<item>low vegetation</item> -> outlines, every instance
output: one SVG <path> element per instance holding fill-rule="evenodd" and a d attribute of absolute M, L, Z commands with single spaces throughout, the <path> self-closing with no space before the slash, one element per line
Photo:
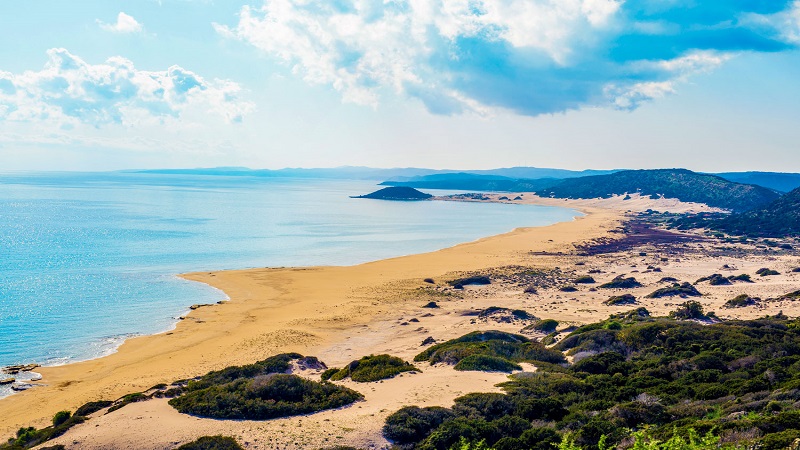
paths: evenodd
<path fill-rule="evenodd" d="M 464 286 L 471 285 L 487 285 L 492 283 L 490 277 L 483 275 L 474 275 L 476 276 L 471 276 L 454 280 L 448 282 L 449 285 L 456 289 L 463 289 Z"/>
<path fill-rule="evenodd" d="M 311 413 L 345 406 L 363 398 L 361 394 L 350 389 L 327 382 L 320 383 L 285 373 L 290 367 L 291 361 L 302 358 L 300 354 L 291 353 L 278 355 L 250 365 L 229 367 L 219 371 L 214 371 L 196 380 L 189 381 L 183 394 L 170 400 L 169 404 L 182 413 L 203 417 L 227 419 L 263 420 Z"/>
<path fill-rule="evenodd" d="M 524 330 L 530 330 L 539 332 L 544 333 L 550 333 L 554 332 L 557 328 L 559 324 L 557 320 L 551 319 L 542 319 L 531 325 L 525 328 Z"/>
<path fill-rule="evenodd" d="M 690 296 L 703 296 L 694 286 L 687 282 L 681 283 L 683 284 L 675 283 L 670 286 L 658 289 L 645 297 L 650 298 L 659 298 L 675 296 L 685 297 Z"/>
<path fill-rule="evenodd" d="M 520 369 L 519 362 L 532 362 L 562 363 L 566 360 L 560 352 L 546 348 L 542 343 L 530 340 L 524 336 L 498 331 L 486 331 L 484 332 L 473 332 L 456 339 L 451 340 L 431 346 L 415 357 L 414 361 L 427 361 L 432 364 L 441 363 L 453 365 L 456 370 L 510 371 Z"/>
<path fill-rule="evenodd" d="M 643 307 L 599 322 L 579 327 L 551 349 L 574 356 L 575 363 L 537 364 L 537 372 L 511 375 L 509 381 L 501 385 L 504 393 L 473 393 L 457 398 L 451 408 L 421 408 L 409 405 L 388 416 L 383 431 L 385 437 L 401 448 L 438 449 L 529 449 L 604 450 L 618 447 L 640 449 L 719 449 L 752 448 L 775 450 L 788 448 L 800 434 L 800 320 L 781 315 L 754 320 L 701 324 L 690 321 L 650 317 Z M 464 342 L 488 342 L 473 333 Z M 504 338 L 517 345 L 525 341 L 510 335 Z M 419 355 L 427 360 L 443 348 Z M 688 310 L 702 313 L 702 308 L 685 304 Z"/>
<path fill-rule="evenodd" d="M 401 373 L 415 371 L 419 372 L 420 370 L 411 364 L 399 358 L 387 354 L 366 356 L 349 364 L 344 368 L 332 373 L 328 372 L 323 374 L 332 381 L 336 381 L 349 378 L 357 382 L 371 382 L 391 378 Z"/>
<path fill-rule="evenodd" d="M 594 278 L 588 275 L 584 275 L 586 276 L 581 276 L 572 281 L 574 282 L 572 283 L 579 284 L 592 284 L 596 282 Z"/>
<path fill-rule="evenodd" d="M 221 436 L 217 435 L 218 436 L 204 436 L 192 442 L 180 446 L 175 450 L 243 450 L 243 448 L 238 444 L 236 440 L 230 437 Z"/>
<path fill-rule="evenodd" d="M 746 294 L 741 294 L 732 299 L 726 301 L 723 305 L 724 308 L 738 308 L 756 305 L 756 304 L 760 302 L 760 298 L 753 298 Z"/>
<path fill-rule="evenodd" d="M 43 443 L 60 436 L 67 432 L 70 428 L 86 421 L 86 417 L 78 415 L 74 415 L 69 411 L 60 411 L 53 416 L 52 421 L 53 425 L 40 429 L 29 427 L 20 428 L 14 437 L 10 438 L 6 443 L 0 445 L 0 450 L 17 450 L 33 448 Z"/>
<path fill-rule="evenodd" d="M 696 301 L 688 301 L 683 303 L 675 310 L 671 312 L 669 316 L 674 319 L 681 320 L 698 320 L 703 321 L 712 319 L 716 316 L 712 313 L 705 314 L 702 304 Z"/>
<path fill-rule="evenodd" d="M 643 285 L 633 277 L 625 277 L 624 274 L 616 277 L 611 281 L 600 285 L 599 288 L 610 289 L 627 289 L 639 287 Z"/>
<path fill-rule="evenodd" d="M 635 296 L 631 294 L 624 294 L 617 296 L 613 296 L 604 302 L 604 304 L 612 306 L 635 304 L 637 300 Z"/>
<path fill-rule="evenodd" d="M 723 285 L 731 285 L 732 283 L 731 279 L 727 278 L 720 274 L 712 274 L 712 275 L 698 279 L 695 283 L 696 284 L 707 281 L 710 285 L 714 286 Z"/>
<path fill-rule="evenodd" d="M 780 272 L 767 268 L 762 268 L 758 270 L 757 269 L 756 274 L 762 277 L 769 276 L 780 275 Z"/>

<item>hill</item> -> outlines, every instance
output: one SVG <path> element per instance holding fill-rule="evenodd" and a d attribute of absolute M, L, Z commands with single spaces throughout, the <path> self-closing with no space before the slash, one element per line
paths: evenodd
<path fill-rule="evenodd" d="M 731 234 L 770 237 L 800 236 L 800 188 L 797 188 L 762 208 L 747 212 L 733 215 L 719 220 L 711 227 Z"/>
<path fill-rule="evenodd" d="M 413 188 L 407 187 L 387 187 L 366 195 L 351 197 L 354 198 L 379 199 L 384 200 L 395 200 L 406 201 L 425 200 L 431 198 L 433 195 L 421 192 Z"/>
<path fill-rule="evenodd" d="M 383 181 L 380 185 L 397 186 L 404 186 L 417 188 L 483 191 L 508 192 L 531 192 L 552 186 L 562 181 L 554 178 L 530 179 L 517 179 L 494 175 L 483 175 L 460 172 L 462 173 L 437 174 L 415 177 L 405 181 Z"/>
<path fill-rule="evenodd" d="M 741 172 L 723 173 L 715 174 L 732 182 L 757 185 L 782 192 L 788 192 L 800 187 L 800 173 L 791 173 L 759 172 L 753 171 L 751 172 Z"/>
<path fill-rule="evenodd" d="M 697 173 L 684 169 L 657 169 L 655 170 L 634 170 L 622 171 L 607 175 L 591 176 L 564 180 L 553 186 L 536 191 L 538 195 L 562 198 L 606 198 L 615 195 L 634 193 L 656 197 L 676 198 L 682 201 L 704 203 L 710 206 L 728 209 L 741 212 L 759 208 L 777 199 L 780 195 L 772 190 L 759 186 L 736 183 L 714 175 Z"/>

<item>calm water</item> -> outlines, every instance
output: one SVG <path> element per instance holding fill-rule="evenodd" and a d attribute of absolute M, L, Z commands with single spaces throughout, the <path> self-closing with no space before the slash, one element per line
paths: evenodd
<path fill-rule="evenodd" d="M 0 366 L 18 363 L 56 364 L 95 357 L 112 351 L 125 337 L 168 330 L 192 303 L 211 303 L 226 298 L 223 293 L 207 286 L 178 279 L 175 274 L 191 271 L 291 265 L 350 264 L 438 249 L 524 226 L 539 226 L 569 220 L 579 213 L 562 208 L 447 202 L 392 202 L 348 198 L 377 189 L 373 182 L 294 179 L 269 179 L 112 173 L 108 174 L 50 174 L 0 175 Z"/>

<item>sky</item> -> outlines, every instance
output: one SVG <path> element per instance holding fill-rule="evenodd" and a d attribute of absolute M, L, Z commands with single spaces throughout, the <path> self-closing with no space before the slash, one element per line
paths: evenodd
<path fill-rule="evenodd" d="M 471 169 L 524 166 L 588 169 L 680 167 L 703 171 L 800 171 L 800 0 L 336 0 L 321 2 L 306 0 L 79 0 L 0 1 L 0 170 L 98 170 L 240 166 L 256 168 L 360 166 Z"/>

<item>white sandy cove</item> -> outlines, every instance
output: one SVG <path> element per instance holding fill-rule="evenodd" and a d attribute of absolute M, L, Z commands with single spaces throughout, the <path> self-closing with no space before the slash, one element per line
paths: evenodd
<path fill-rule="evenodd" d="M 700 301 L 722 316 L 755 317 L 780 311 L 797 316 L 800 304 L 774 302 L 759 308 L 720 310 L 721 303 L 744 291 L 767 299 L 800 287 L 800 278 L 788 270 L 797 260 L 753 253 L 745 258 L 704 256 L 699 244 L 691 244 L 679 253 L 664 258 L 661 248 L 626 252 L 585 257 L 574 256 L 575 244 L 602 238 L 621 238 L 618 228 L 627 210 L 663 209 L 669 200 L 621 199 L 568 201 L 536 198 L 525 193 L 522 202 L 574 207 L 586 214 L 576 220 L 540 228 L 527 228 L 430 253 L 383 260 L 354 266 L 265 269 L 187 274 L 185 278 L 205 282 L 225 291 L 231 299 L 226 304 L 196 309 L 171 332 L 128 340 L 114 355 L 81 363 L 41 369 L 46 385 L 0 401 L 0 431 L 10 436 L 21 426 L 45 426 L 56 411 L 75 408 L 90 400 L 110 399 L 231 365 L 250 363 L 287 350 L 317 356 L 333 368 L 368 354 L 388 353 L 410 360 L 421 351 L 421 341 L 430 335 L 442 342 L 474 330 L 497 329 L 519 333 L 521 324 L 488 323 L 462 313 L 497 306 L 524 309 L 537 317 L 558 319 L 562 325 L 602 320 L 610 314 L 632 308 L 603 306 L 610 293 L 581 286 L 578 292 L 567 293 L 544 288 L 535 295 L 524 294 L 521 287 L 496 283 L 446 295 L 437 294 L 422 279 L 432 277 L 440 287 L 459 272 L 478 272 L 506 266 L 523 266 L 544 269 L 559 267 L 565 272 L 581 275 L 592 269 L 603 271 L 593 276 L 601 283 L 631 271 L 646 286 L 628 291 L 640 298 L 654 289 L 661 277 L 672 276 L 688 282 L 719 271 L 724 264 L 737 269 L 734 273 L 751 273 L 766 265 L 784 274 L 749 285 L 697 286 L 706 295 Z M 317 448 L 338 444 L 377 449 L 388 444 L 379 433 L 386 416 L 404 405 L 451 406 L 453 399 L 468 392 L 500 390 L 495 385 L 506 379 L 504 374 L 454 371 L 451 367 L 419 365 L 422 372 L 374 383 L 343 383 L 365 395 L 366 400 L 341 409 L 300 417 L 258 422 L 202 419 L 179 414 L 161 399 L 132 404 L 107 415 L 100 414 L 46 445 L 62 444 L 73 449 L 170 449 L 203 435 L 220 434 L 234 437 L 247 448 Z M 653 314 L 666 314 L 679 300 L 641 300 Z M 704 206 L 673 203 L 669 210 L 704 210 Z M 421 307 L 429 301 L 437 301 L 442 308 L 430 310 Z M 657 264 L 663 272 L 646 271 L 645 266 Z"/>

